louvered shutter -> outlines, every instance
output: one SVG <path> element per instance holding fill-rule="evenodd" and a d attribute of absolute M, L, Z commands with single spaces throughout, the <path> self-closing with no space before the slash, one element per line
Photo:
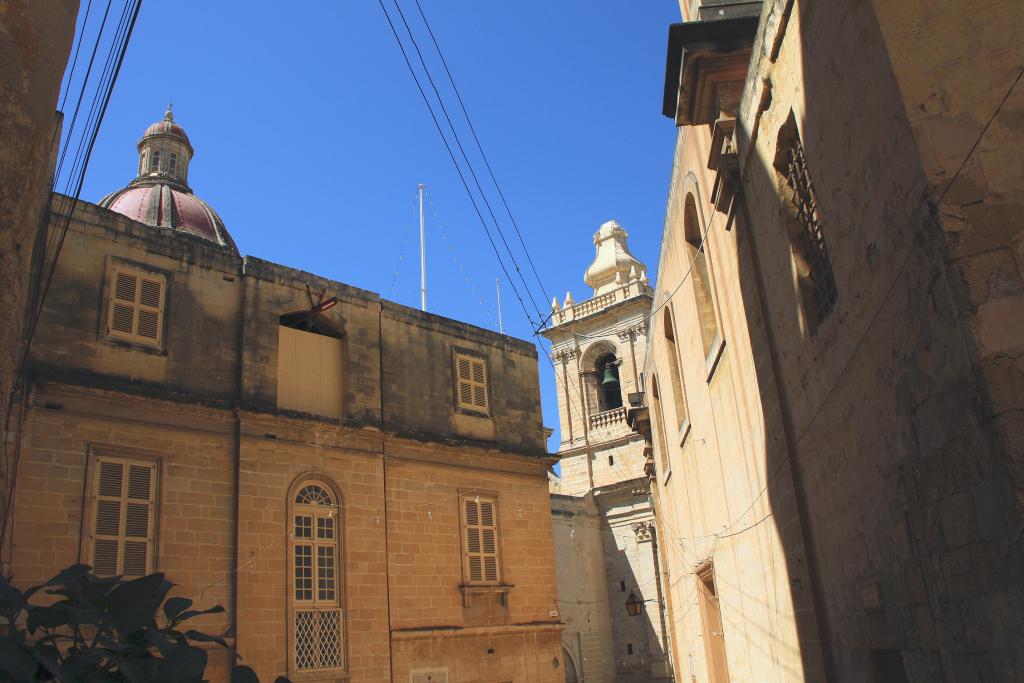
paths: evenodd
<path fill-rule="evenodd" d="M 111 331 L 120 335 L 131 336 L 134 330 L 134 321 L 136 292 L 139 279 L 134 275 L 116 270 L 114 281 L 114 289 L 111 301 L 110 324 Z"/>
<path fill-rule="evenodd" d="M 92 550 L 92 565 L 95 574 L 102 576 L 116 575 L 141 576 L 150 572 L 154 537 L 155 464 L 99 458 L 96 463 Z"/>
<path fill-rule="evenodd" d="M 473 583 L 497 583 L 499 579 L 498 545 L 495 500 L 474 497 L 464 499 L 464 516 L 466 581 Z"/>
<path fill-rule="evenodd" d="M 159 345 L 162 331 L 165 280 L 160 277 L 121 267 L 113 268 L 108 325 L 110 335 L 149 345 Z"/>
<path fill-rule="evenodd" d="M 486 362 L 484 360 L 461 354 L 456 354 L 456 369 L 457 395 L 459 407 L 481 412 L 488 412 L 488 400 Z"/>
<path fill-rule="evenodd" d="M 139 301 L 137 312 L 137 319 L 136 334 L 145 339 L 155 341 L 159 339 L 162 297 L 162 283 L 158 280 L 142 277 L 141 281 Z"/>

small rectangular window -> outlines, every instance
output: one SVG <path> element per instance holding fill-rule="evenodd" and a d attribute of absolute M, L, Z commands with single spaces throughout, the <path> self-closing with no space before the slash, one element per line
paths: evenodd
<path fill-rule="evenodd" d="M 87 547 L 94 573 L 98 576 L 142 576 L 152 572 L 155 528 L 156 463 L 100 457 L 95 459 L 92 475 L 90 540 Z"/>
<path fill-rule="evenodd" d="M 486 359 L 481 358 L 463 353 L 455 352 L 456 395 L 458 408 L 479 413 L 489 414 L 488 380 Z"/>
<path fill-rule="evenodd" d="M 462 497 L 462 507 L 464 566 L 464 578 L 467 583 L 478 584 L 498 584 L 500 580 L 499 545 L 498 538 L 497 503 L 495 498 L 469 494 Z"/>
<path fill-rule="evenodd" d="M 151 155 L 150 160 L 150 172 L 158 172 L 160 169 L 160 160 L 161 154 L 159 150 L 154 150 Z"/>
<path fill-rule="evenodd" d="M 126 340 L 143 345 L 160 347 L 161 343 L 164 312 L 164 296 L 167 280 L 162 276 L 118 265 L 111 268 L 109 274 L 109 303 L 107 325 L 107 336 Z"/>
<path fill-rule="evenodd" d="M 175 173 L 177 169 L 177 159 L 176 154 L 170 152 L 169 157 L 168 169 L 171 173 Z"/>

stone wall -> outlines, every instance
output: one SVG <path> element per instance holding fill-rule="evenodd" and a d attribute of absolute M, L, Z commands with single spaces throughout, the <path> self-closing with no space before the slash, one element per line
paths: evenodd
<path fill-rule="evenodd" d="M 0 140 L 4 141 L 0 149 L 0 310 L 4 310 L 4 321 L 0 328 L 0 423 L 13 407 L 9 404 L 24 346 L 26 315 L 30 307 L 30 274 L 36 242 L 44 224 L 56 151 L 60 119 L 57 109 L 60 85 L 72 43 L 78 7 L 77 0 L 42 3 L 14 0 L 0 5 Z M 5 430 L 18 431 L 16 411 L 9 426 L 0 425 L 3 470 L 0 474 L 0 505 L 6 502 L 9 484 L 7 469 L 14 458 Z M 7 539 L 0 528 L 0 550 L 5 549 Z"/>
<path fill-rule="evenodd" d="M 448 681 L 559 681 L 561 648 L 547 475 L 551 460 L 544 454 L 535 350 L 527 343 L 382 301 L 375 294 L 137 223 L 88 203 L 79 202 L 30 362 L 34 378 L 16 498 L 12 570 L 20 582 L 38 581 L 90 556 L 88 463 L 99 454 L 145 458 L 158 463 L 155 568 L 177 584 L 174 594 L 192 597 L 202 607 L 220 603 L 228 610 L 197 625 L 233 640 L 243 658 L 267 681 L 290 671 L 289 501 L 300 482 L 313 478 L 326 483 L 338 499 L 344 624 L 343 648 L 351 681 L 409 680 L 410 671 L 448 669 Z M 324 317 L 342 335 L 344 396 L 341 416 L 326 418 L 277 408 L 278 331 L 281 315 L 310 308 L 306 287 L 339 299 Z M 164 333 L 156 349 L 116 341 L 106 335 L 107 266 L 114 261 L 145 268 L 167 278 Z M 460 494 L 476 491 L 496 498 L 503 585 L 492 591 L 463 594 Z M 455 419 L 452 351 L 464 347 L 488 358 L 491 417 L 473 417 L 489 429 Z M 224 680 L 229 661 L 217 653 L 208 672 L 213 680 Z"/>
<path fill-rule="evenodd" d="M 661 540 L 677 549 L 665 551 L 678 675 L 716 681 L 700 648 L 708 639 L 700 607 L 684 589 L 696 564 L 712 559 L 723 618 L 728 675 L 733 680 L 756 680 L 768 671 L 774 680 L 1015 680 L 1021 664 L 1020 625 L 1013 615 L 1022 600 L 1019 486 L 1019 362 L 1024 336 L 1017 313 L 1021 303 L 1019 199 L 1011 188 L 1022 184 L 1019 80 L 1024 58 L 1016 33 L 1023 16 L 1010 5 L 940 7 L 930 3 L 853 3 L 765 1 L 736 116 L 735 171 L 721 170 L 713 119 L 680 128 L 660 263 L 658 293 L 683 280 L 674 308 L 690 426 L 689 436 L 662 428 L 674 414 L 672 397 L 651 405 Z M 784 155 L 795 133 L 801 140 L 815 208 L 839 295 L 820 321 L 805 298 Z M 718 361 L 704 357 L 686 246 L 680 234 L 681 197 L 697 192 L 715 310 L 726 343 Z M 652 327 L 650 359 L 662 387 L 671 365 L 663 333 Z M 737 110 L 729 86 L 712 94 L 726 119 Z M 702 94 L 683 87 L 684 98 Z"/>
<path fill-rule="evenodd" d="M 562 637 L 563 645 L 573 659 L 580 679 L 589 683 L 612 683 L 615 679 L 615 648 L 612 631 L 611 605 L 609 600 L 608 583 L 604 559 L 605 525 L 592 496 L 552 495 L 551 502 L 560 613 L 566 627 Z"/>
<path fill-rule="evenodd" d="M 61 80 L 71 47 L 78 7 L 77 0 L 41 4 L 21 0 L 5 3 L 0 12 L 0 24 L 3 28 L 0 44 L 0 137 L 4 142 L 0 152 L 0 307 L 7 312 L 5 325 L 0 333 L 0 393 L 5 401 L 10 390 L 15 365 L 19 359 L 21 324 L 26 307 L 30 262 L 35 241 L 44 220 L 51 176 L 52 143 L 60 121 L 56 111 Z"/>
<path fill-rule="evenodd" d="M 820 609 L 838 675 L 857 679 L 897 665 L 912 680 L 1010 680 L 1019 666 L 1019 629 L 997 605 L 1018 603 L 1022 586 L 1013 576 L 1022 559 L 1012 545 L 1021 521 L 1010 484 L 1012 443 L 1005 440 L 992 393 L 979 377 L 990 363 L 995 375 L 1008 376 L 1024 333 L 997 310 L 1015 305 L 1018 270 L 1011 256 L 1013 202 L 1005 188 L 1021 179 L 1019 160 L 1009 158 L 1024 140 L 1019 130 L 997 123 L 973 152 L 986 121 L 995 114 L 1024 63 L 1012 27 L 1021 15 L 1008 5 L 988 12 L 916 3 L 895 8 L 835 3 L 797 3 L 786 22 L 782 2 L 766 7 L 741 117 L 746 145 L 744 181 L 778 358 L 779 377 L 795 440 L 793 452 L 805 484 L 807 522 L 824 598 Z M 839 292 L 836 308 L 813 335 L 803 325 L 793 289 L 792 264 L 778 206 L 779 179 L 772 167 L 779 130 L 792 112 L 799 126 Z M 958 188 L 972 187 L 964 196 L 945 190 L 962 163 Z M 770 107 L 763 107 L 764 78 L 771 83 Z M 987 167 L 993 184 L 978 183 Z M 986 353 L 983 340 L 999 339 Z"/>

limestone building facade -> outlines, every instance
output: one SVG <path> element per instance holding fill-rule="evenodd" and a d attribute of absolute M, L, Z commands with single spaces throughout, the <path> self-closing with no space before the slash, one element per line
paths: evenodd
<path fill-rule="evenodd" d="M 64 0 L 42 3 L 18 0 L 5 3 L 0 16 L 0 174 L 0 310 L 4 311 L 0 331 L 0 538 L 7 523 L 6 508 L 11 485 L 11 446 L 19 409 L 14 399 L 20 385 L 19 365 L 23 358 L 28 327 L 25 323 L 37 293 L 38 267 L 33 268 L 33 256 L 37 242 L 45 227 L 45 217 L 56 156 L 53 142 L 61 127 L 61 117 L 57 109 L 61 81 L 71 48 L 78 5 L 77 0 Z"/>
<path fill-rule="evenodd" d="M 595 259 L 583 277 L 594 296 L 577 303 L 569 292 L 562 304 L 554 300 L 550 327 L 543 333 L 551 341 L 559 407 L 561 476 L 551 489 L 559 599 L 566 628 L 563 634 L 566 661 L 574 665 L 566 680 L 621 683 L 671 680 L 656 530 L 644 466 L 644 441 L 626 423 L 626 400 L 640 390 L 647 328 L 645 318 L 652 296 L 644 265 L 629 253 L 626 231 L 613 220 L 602 225 L 594 235 Z"/>
<path fill-rule="evenodd" d="M 389 302 L 368 291 L 239 253 L 223 221 L 188 185 L 193 146 L 170 112 L 147 129 L 139 144 L 138 174 L 131 183 L 95 204 L 78 202 L 31 353 L 32 378 L 21 428 L 9 570 L 21 584 L 34 584 L 79 561 L 103 575 L 162 572 L 176 585 L 172 593 L 227 610 L 201 619 L 200 630 L 223 634 L 263 679 L 421 683 L 562 681 L 563 668 L 547 474 L 535 347 L 529 343 Z M 225 681 L 226 655 L 211 649 L 210 679 Z M 54 197 L 50 226 L 61 223 L 59 196 Z"/>
<path fill-rule="evenodd" d="M 627 418 L 647 438 L 676 675 L 686 681 L 1014 681 L 1024 668 L 1020 606 L 1024 599 L 1021 492 L 1024 263 L 1021 211 L 1024 75 L 1024 14 L 1015 3 L 992 3 L 984 13 L 965 3 L 767 0 L 763 2 L 681 1 L 683 22 L 670 27 L 664 110 L 678 130 L 644 369 L 644 400 Z"/>

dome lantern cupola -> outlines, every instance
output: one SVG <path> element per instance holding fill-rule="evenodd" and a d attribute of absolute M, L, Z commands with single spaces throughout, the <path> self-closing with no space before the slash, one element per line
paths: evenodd
<path fill-rule="evenodd" d="M 218 214 L 205 202 L 194 194 L 188 183 L 188 171 L 194 150 L 183 128 L 174 121 L 172 108 L 169 104 L 163 118 L 148 127 L 137 145 L 139 155 L 138 174 L 127 186 L 100 199 L 99 205 L 145 224 L 202 239 L 237 253 L 237 248 Z"/>
<path fill-rule="evenodd" d="M 612 220 L 601 225 L 593 238 L 596 249 L 595 259 L 585 273 L 584 278 L 585 283 L 594 289 L 594 296 L 598 296 L 613 290 L 637 279 L 643 281 L 646 274 L 646 266 L 631 254 L 626 242 L 628 234 L 616 221 Z"/>
<path fill-rule="evenodd" d="M 194 152 L 189 140 L 183 128 L 174 121 L 172 106 L 169 103 L 163 119 L 149 126 L 138 143 L 139 159 L 139 167 L 138 174 L 139 178 L 158 176 L 187 188 L 188 167 Z"/>

